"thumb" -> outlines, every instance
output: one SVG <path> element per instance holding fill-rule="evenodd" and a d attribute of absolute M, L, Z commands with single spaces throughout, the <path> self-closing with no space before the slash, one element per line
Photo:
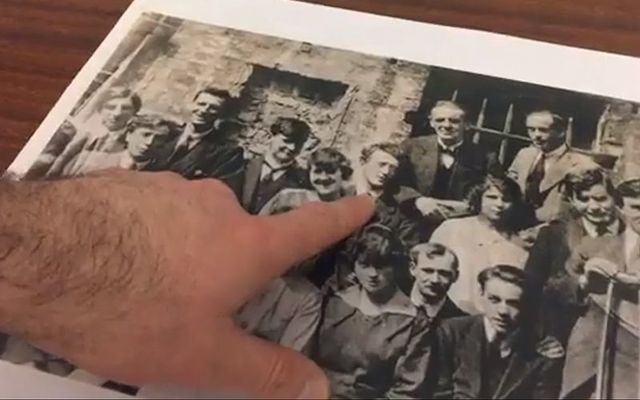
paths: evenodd
<path fill-rule="evenodd" d="M 216 336 L 216 350 L 212 355 L 214 359 L 209 362 L 209 376 L 203 376 L 207 385 L 215 385 L 215 389 L 227 393 L 264 398 L 302 398 L 327 399 L 329 394 L 329 385 L 326 377 L 320 368 L 300 353 L 256 337 L 234 327 L 227 332 Z"/>

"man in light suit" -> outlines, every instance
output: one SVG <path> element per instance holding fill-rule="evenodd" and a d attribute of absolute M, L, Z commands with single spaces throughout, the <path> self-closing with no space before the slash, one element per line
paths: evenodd
<path fill-rule="evenodd" d="M 582 296 L 578 296 L 575 289 L 578 285 L 577 277 L 569 272 L 566 265 L 572 253 L 587 238 L 597 239 L 606 237 L 617 236 L 625 230 L 626 226 L 617 209 L 620 204 L 620 199 L 607 172 L 595 164 L 585 169 L 580 168 L 569 172 L 565 180 L 565 192 L 570 204 L 570 215 L 551 222 L 541 229 L 525 266 L 525 270 L 530 276 L 534 287 L 538 290 L 536 294 L 541 296 L 542 311 L 543 324 L 549 333 L 565 344 L 573 324 L 586 305 Z"/>
<path fill-rule="evenodd" d="M 436 331 L 427 374 L 427 390 L 424 394 L 426 398 L 447 399 L 504 399 L 515 398 L 546 399 L 557 398 L 560 387 L 563 347 L 551 337 L 540 341 L 531 333 L 522 312 L 525 299 L 525 273 L 520 269 L 506 264 L 484 269 L 479 275 L 478 280 L 482 290 L 485 314 L 444 320 Z"/>
<path fill-rule="evenodd" d="M 588 307 L 574 326 L 567 347 L 566 365 L 564 371 L 562 392 L 563 398 L 590 398 L 595 388 L 595 382 L 598 369 L 598 356 L 607 308 L 607 283 L 614 282 L 613 298 L 610 311 L 613 316 L 609 322 L 609 337 L 607 344 L 610 351 L 606 353 L 607 367 L 604 398 L 637 398 L 639 392 L 638 383 L 638 346 L 639 340 L 638 291 L 640 287 L 640 167 L 636 166 L 632 169 L 628 168 L 622 171 L 622 178 L 617 188 L 622 200 L 621 213 L 626 223 L 626 227 L 620 234 L 596 239 L 591 238 L 584 241 L 574 253 L 569 266 L 579 277 L 578 294 L 588 298 Z"/>
<path fill-rule="evenodd" d="M 579 164 L 592 162 L 590 158 L 569 148 L 566 142 L 567 123 L 564 118 L 547 109 L 541 109 L 529 113 L 526 119 L 527 131 L 532 141 L 532 145 L 521 150 L 516 156 L 508 171 L 509 175 L 518 182 L 525 196 L 525 200 L 535 208 L 538 220 L 546 222 L 556 219 L 565 213 L 569 207 L 563 200 L 561 184 L 569 170 Z"/>
<path fill-rule="evenodd" d="M 259 213 L 266 203 L 285 188 L 305 188 L 307 172 L 297 164 L 296 159 L 311 135 L 311 129 L 307 123 L 299 119 L 280 117 L 271 127 L 272 136 L 269 142 L 265 155 L 254 158 L 247 163 L 244 182 L 242 190 L 242 205 L 248 211 L 255 214 Z"/>

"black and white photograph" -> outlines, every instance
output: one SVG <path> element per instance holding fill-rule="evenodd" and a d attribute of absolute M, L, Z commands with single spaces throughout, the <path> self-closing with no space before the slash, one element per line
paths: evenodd
<path fill-rule="evenodd" d="M 223 181 L 250 215 L 274 215 L 290 211 L 304 204 L 366 194 L 376 199 L 376 214 L 361 230 L 335 247 L 291 269 L 238 311 L 235 322 L 245 331 L 306 354 L 328 375 L 332 398 L 534 399 L 637 398 L 639 394 L 640 186 L 640 106 L 634 102 L 323 46 L 146 12 L 139 18 L 27 171 L 14 180 L 52 180 L 83 175 L 110 168 L 175 173 L 191 180 L 214 179 Z M 141 397 L 207 397 L 187 388 L 133 387 L 97 376 L 14 337 L 5 337 L 0 348 L 2 360 Z"/>

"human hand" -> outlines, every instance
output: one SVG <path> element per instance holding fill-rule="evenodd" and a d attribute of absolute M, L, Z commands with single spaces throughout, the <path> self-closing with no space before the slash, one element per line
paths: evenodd
<path fill-rule="evenodd" d="M 445 218 L 443 211 L 440 206 L 437 200 L 433 198 L 429 197 L 420 197 L 415 200 L 415 205 L 422 215 L 426 217 L 434 217 Z"/>
<path fill-rule="evenodd" d="M 615 276 L 619 269 L 617 265 L 611 261 L 603 258 L 598 257 L 594 257 L 587 260 L 584 266 L 585 275 L 586 275 L 588 279 L 595 274 L 599 275 L 602 277 L 609 279 Z"/>
<path fill-rule="evenodd" d="M 0 327 L 99 376 L 132 385 L 173 384 L 191 388 L 277 398 L 309 397 L 327 398 L 328 382 L 320 369 L 302 355 L 244 333 L 232 320 L 233 313 L 271 281 L 291 267 L 350 234 L 370 218 L 374 207 L 370 198 L 349 198 L 333 203 L 311 203 L 292 212 L 270 217 L 250 216 L 241 208 L 231 190 L 216 180 L 187 181 L 172 173 L 141 173 L 113 171 L 90 177 L 49 182 L 15 183 L 10 196 L 0 196 L 0 202 L 8 217 L 3 219 L 3 231 L 12 230 L 23 240 L 13 242 L 1 264 L 0 301 Z"/>
<path fill-rule="evenodd" d="M 564 348 L 560 342 L 555 338 L 550 336 L 546 336 L 537 344 L 536 348 L 536 352 L 542 355 L 547 358 L 554 359 L 560 358 L 564 356 L 565 352 Z"/>

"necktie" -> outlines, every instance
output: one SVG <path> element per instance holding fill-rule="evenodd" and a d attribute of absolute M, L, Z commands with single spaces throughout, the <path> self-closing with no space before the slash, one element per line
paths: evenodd
<path fill-rule="evenodd" d="M 543 153 L 534 166 L 531 172 L 527 178 L 525 190 L 525 199 L 532 205 L 537 208 L 541 207 L 544 201 L 544 197 L 540 190 L 540 185 L 545 176 L 545 158 Z"/>
<path fill-rule="evenodd" d="M 440 146 L 440 156 L 441 162 L 444 166 L 445 168 L 449 169 L 455 162 L 455 158 L 457 150 L 458 149 L 452 149 L 448 147 L 446 147 Z"/>
<path fill-rule="evenodd" d="M 262 183 L 270 183 L 273 181 L 274 175 L 277 170 L 269 166 L 269 169 L 267 173 L 263 175 L 262 179 L 261 180 Z"/>

